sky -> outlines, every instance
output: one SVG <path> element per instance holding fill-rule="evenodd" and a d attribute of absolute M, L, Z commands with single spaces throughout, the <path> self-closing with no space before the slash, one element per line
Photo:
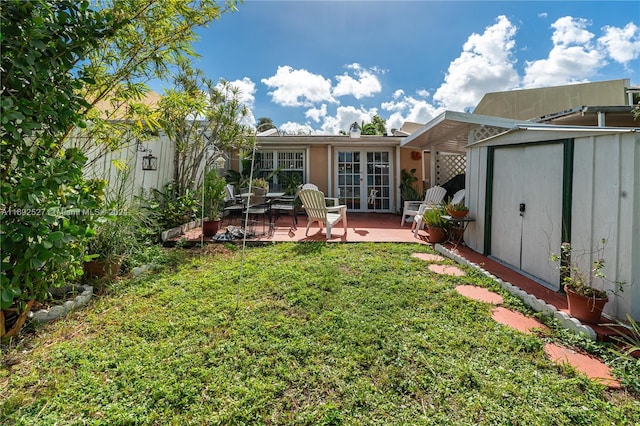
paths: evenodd
<path fill-rule="evenodd" d="M 198 32 L 201 39 L 193 45 L 200 57 L 192 63 L 213 80 L 225 79 L 239 88 L 242 100 L 251 111 L 246 124 L 253 125 L 261 117 L 271 118 L 280 131 L 289 134 L 337 134 L 354 122 L 369 122 L 375 114 L 386 120 L 388 131 L 400 128 L 406 120 L 423 124 L 446 110 L 472 111 L 484 94 L 490 92 L 627 78 L 635 85 L 640 85 L 640 1 L 285 1 L 245 0 L 234 13 L 226 14 Z"/>

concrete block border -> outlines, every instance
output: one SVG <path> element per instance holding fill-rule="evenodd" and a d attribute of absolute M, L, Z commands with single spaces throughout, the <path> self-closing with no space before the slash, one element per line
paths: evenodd
<path fill-rule="evenodd" d="M 82 285 L 84 291 L 72 300 L 68 300 L 61 305 L 54 306 L 49 309 L 43 309 L 36 312 L 29 312 L 29 319 L 41 323 L 48 322 L 59 318 L 71 312 L 87 305 L 89 302 L 93 294 L 93 287 L 88 285 Z"/>
<path fill-rule="evenodd" d="M 592 340 L 596 340 L 597 336 L 593 328 L 587 325 L 583 324 L 578 320 L 572 317 L 565 312 L 559 310 L 554 306 L 547 303 L 524 291 L 512 284 L 504 281 L 484 269 L 480 266 L 449 250 L 440 244 L 435 244 L 435 250 L 441 254 L 455 261 L 460 264 L 479 270 L 485 275 L 498 283 L 504 290 L 517 297 L 537 312 L 542 312 L 548 315 L 552 315 L 559 323 L 562 327 L 576 334 L 581 335 Z"/>

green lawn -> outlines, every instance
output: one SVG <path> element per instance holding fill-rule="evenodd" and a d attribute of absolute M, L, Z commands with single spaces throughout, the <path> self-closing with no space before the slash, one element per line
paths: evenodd
<path fill-rule="evenodd" d="M 247 249 L 239 302 L 236 309 L 241 253 L 211 248 L 210 253 L 186 258 L 179 270 L 118 283 L 111 292 L 66 319 L 44 327 L 9 353 L 0 373 L 0 422 L 34 425 L 71 424 L 428 424 L 599 425 L 640 423 L 640 402 L 624 391 L 610 392 L 565 367 L 554 366 L 544 355 L 543 342 L 554 337 L 525 335 L 496 323 L 490 317 L 491 306 L 462 297 L 453 289 L 459 283 L 469 283 L 499 289 L 492 281 L 472 270 L 463 278 L 442 277 L 428 271 L 426 262 L 410 257 L 414 251 L 429 251 L 427 246 L 407 244 L 306 244 L 277 244 Z M 522 307 L 516 299 L 503 293 L 509 306 Z"/>

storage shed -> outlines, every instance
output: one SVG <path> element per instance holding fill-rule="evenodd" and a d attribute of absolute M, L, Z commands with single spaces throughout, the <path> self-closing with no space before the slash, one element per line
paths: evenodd
<path fill-rule="evenodd" d="M 493 258 L 533 278 L 553 290 L 560 290 L 560 276 L 557 263 L 550 261 L 550 254 L 559 252 L 562 242 L 571 242 L 576 254 L 573 260 L 588 271 L 593 260 L 600 255 L 606 261 L 605 274 L 609 280 L 626 282 L 623 292 L 617 292 L 613 283 L 604 283 L 611 295 L 604 314 L 623 319 L 628 312 L 637 320 L 640 315 L 640 128 L 603 128 L 530 124 L 518 124 L 512 130 L 467 145 L 467 203 L 476 220 L 468 229 L 464 239 L 469 247 Z M 602 246 L 602 240 L 607 240 L 600 254 L 591 253 Z"/>

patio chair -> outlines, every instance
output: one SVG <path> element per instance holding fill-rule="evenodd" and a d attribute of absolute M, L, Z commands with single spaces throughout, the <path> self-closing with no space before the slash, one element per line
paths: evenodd
<path fill-rule="evenodd" d="M 298 193 L 308 217 L 308 223 L 306 229 L 305 236 L 307 236 L 310 226 L 313 222 L 318 222 L 321 229 L 326 225 L 326 235 L 327 239 L 331 238 L 332 227 L 336 224 L 342 221 L 344 228 L 344 233 L 346 236 L 347 228 L 346 205 L 339 205 L 327 208 L 325 196 L 321 191 L 312 189 L 303 189 Z"/>
<path fill-rule="evenodd" d="M 258 217 L 262 217 L 263 234 L 266 234 L 265 230 L 265 226 L 267 223 L 271 224 L 271 213 L 269 200 L 267 198 L 268 189 L 264 188 L 254 187 L 251 194 L 247 199 L 247 203 L 246 207 L 243 211 L 243 216 L 248 217 L 252 229 L 257 222 Z M 248 224 L 245 224 L 245 229 L 246 227 Z"/>
<path fill-rule="evenodd" d="M 325 195 L 325 199 L 327 203 L 327 206 L 331 207 L 334 206 L 338 206 L 339 204 L 339 199 L 334 197 L 326 197 Z M 318 186 L 314 184 L 310 183 L 306 183 L 306 184 L 301 185 L 301 189 L 308 189 L 319 190 Z"/>
<path fill-rule="evenodd" d="M 241 198 L 236 195 L 235 190 L 235 186 L 231 184 L 227 184 L 225 187 L 225 205 L 223 208 L 223 216 L 227 215 L 228 219 L 227 224 L 230 224 L 233 216 L 241 217 L 243 211 L 245 206 Z"/>
<path fill-rule="evenodd" d="M 422 218 L 425 211 L 430 208 L 434 207 L 435 205 L 421 204 L 415 217 L 414 224 L 414 236 L 416 237 L 418 236 L 418 232 L 421 228 L 422 230 L 423 222 Z M 450 202 L 450 204 L 458 204 L 464 201 L 465 195 L 465 190 L 461 189 L 455 193 Z"/>
<path fill-rule="evenodd" d="M 274 221 L 279 218 L 280 213 L 284 212 L 292 216 L 292 221 L 293 229 L 297 229 L 297 213 L 296 202 L 299 193 L 302 188 L 302 185 L 299 185 L 294 195 L 292 196 L 287 196 L 279 198 L 272 200 L 271 207 L 272 215 L 276 215 Z"/>
<path fill-rule="evenodd" d="M 436 205 L 442 202 L 446 194 L 446 189 L 436 185 L 430 188 L 426 191 L 424 199 L 421 201 L 405 201 L 401 221 L 401 226 L 404 226 L 405 218 L 409 217 L 413 217 L 412 230 L 415 226 L 415 218 L 418 214 L 421 205 Z"/>

